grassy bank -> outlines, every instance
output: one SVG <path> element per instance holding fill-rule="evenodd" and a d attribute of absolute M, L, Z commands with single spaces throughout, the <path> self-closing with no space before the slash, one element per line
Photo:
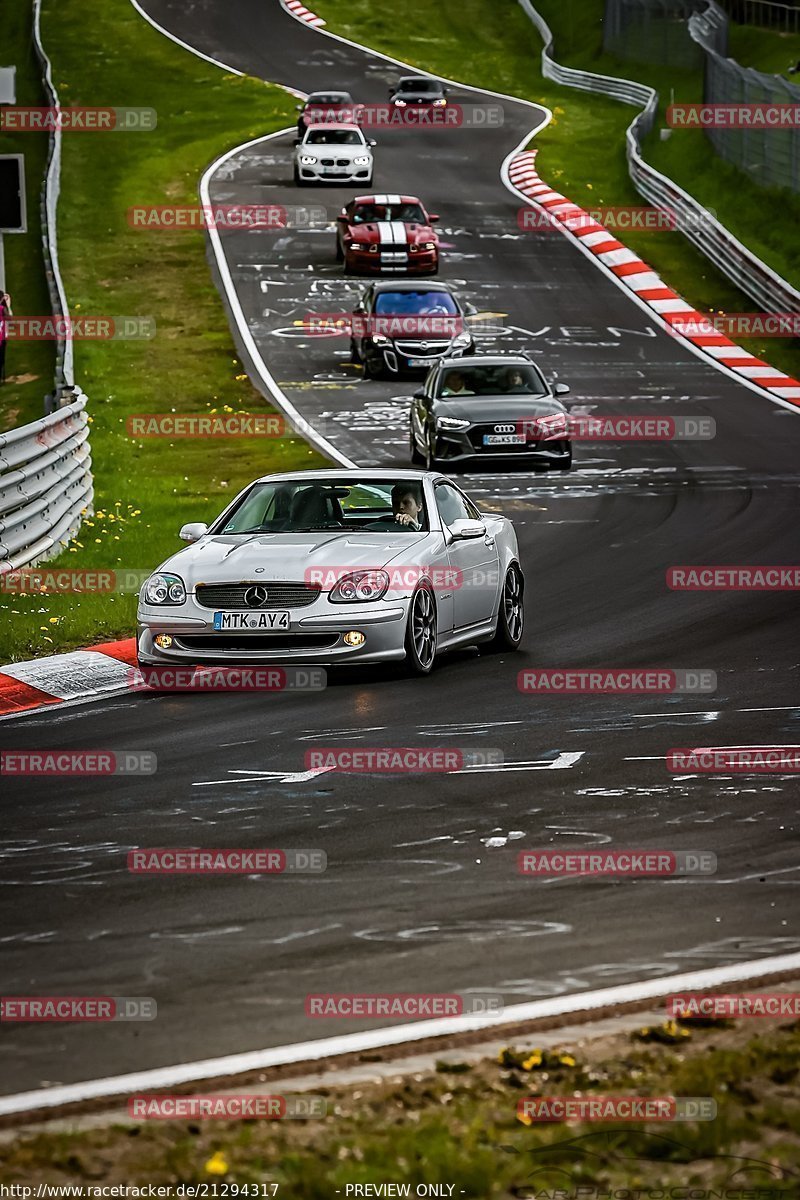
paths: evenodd
<path fill-rule="evenodd" d="M 629 178 L 624 150 L 626 129 L 633 115 L 632 107 L 549 83 L 540 75 L 541 39 L 516 0 L 461 0 L 407 0 L 405 22 L 396 22 L 392 12 L 367 0 L 350 0 L 345 11 L 335 0 L 318 0 L 314 9 L 327 20 L 330 29 L 435 73 L 546 104 L 556 119 L 536 137 L 540 175 L 583 207 L 643 205 Z M 798 278 L 800 258 L 800 199 L 766 194 L 737 172 L 735 184 L 730 184 L 727 166 L 711 156 L 702 134 L 690 133 L 661 144 L 656 136 L 648 142 L 647 157 L 718 213 L 736 234 L 788 278 Z M 649 82 L 669 100 L 671 88 L 677 101 L 700 98 L 700 72 L 636 66 L 602 53 L 602 4 L 597 0 L 540 0 L 538 7 L 554 32 L 556 59 L 571 65 Z M 700 311 L 750 312 L 755 306 L 677 232 L 625 231 L 622 239 Z M 747 339 L 740 343 L 794 376 L 800 372 L 800 347 L 783 339 Z M 776 218 L 765 225 L 762 214 L 768 210 Z"/>
<path fill-rule="evenodd" d="M 126 433 L 126 417 L 139 413 L 269 412 L 237 360 L 222 304 L 210 277 L 203 232 L 164 232 L 131 228 L 126 214 L 132 205 L 197 204 L 197 183 L 204 168 L 229 147 L 292 123 L 295 101 L 279 89 L 222 72 L 180 49 L 142 20 L 127 0 L 83 0 L 78 7 L 47 1 L 42 28 L 64 105 L 141 106 L 157 109 L 158 123 L 154 132 L 65 133 L 59 237 L 63 274 L 74 315 L 142 316 L 154 319 L 156 332 L 151 340 L 75 341 L 75 375 L 88 396 L 96 492 L 95 515 L 86 521 L 76 541 L 53 564 L 79 569 L 150 569 L 179 546 L 176 530 L 188 519 L 210 520 L 249 479 L 270 471 L 323 465 L 321 458 L 299 439 L 247 438 L 168 440 L 161 438 L 133 440 Z M 0 597 L 0 663 L 132 634 L 135 595 Z"/>
<path fill-rule="evenodd" d="M 0 1147 L 0 1168 L 5 1183 L 206 1184 L 208 1195 L 231 1195 L 230 1185 L 263 1184 L 261 1194 L 329 1200 L 356 1184 L 409 1186 L 412 1197 L 418 1184 L 452 1185 L 452 1195 L 476 1200 L 568 1197 L 618 1195 L 797 1197 L 800 1182 L 800 1103 L 796 1087 L 800 1046 L 799 1026 L 744 1020 L 736 1026 L 696 1029 L 689 1035 L 659 1027 L 658 1040 L 642 1040 L 638 1034 L 620 1034 L 546 1050 L 531 1043 L 508 1049 L 492 1060 L 438 1063 L 436 1069 L 355 1086 L 316 1087 L 313 1094 L 326 1100 L 327 1116 L 308 1120 L 220 1122 L 142 1122 L 72 1133 L 42 1134 Z M 517 1115 L 519 1099 L 528 1096 L 573 1096 L 711 1097 L 717 1104 L 716 1118 L 709 1121 L 540 1125 Z"/>
<path fill-rule="evenodd" d="M 15 316 L 42 316 L 50 313 L 50 299 L 46 282 L 41 243 L 40 198 L 48 151 L 47 134 L 31 132 L 11 133 L 0 128 L 0 154 L 24 154 L 27 233 L 3 235 L 5 266 L 5 286 L 12 298 Z M 0 387 L 0 433 L 44 416 L 43 397 L 52 389 L 55 366 L 55 343 L 40 341 L 17 341 L 7 347 L 6 362 L 7 382 Z M 38 61 L 33 47 L 32 34 L 33 19 L 31 4 L 19 0 L 2 8 L 2 65 L 16 66 L 16 103 L 20 106 L 41 106 L 45 104 Z"/>

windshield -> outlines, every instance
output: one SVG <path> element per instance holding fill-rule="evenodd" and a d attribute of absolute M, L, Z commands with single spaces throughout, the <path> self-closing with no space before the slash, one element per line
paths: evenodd
<path fill-rule="evenodd" d="M 437 81 L 426 78 L 410 78 L 401 80 L 397 91 L 402 91 L 418 93 L 437 93 L 441 91 L 441 86 Z"/>
<path fill-rule="evenodd" d="M 319 105 L 338 104 L 347 104 L 351 102 L 351 97 L 349 93 L 313 93 L 308 98 L 306 102 L 306 107 Z"/>
<path fill-rule="evenodd" d="M 336 477 L 307 481 L 289 481 L 254 484 L 220 528 L 213 531 L 219 534 L 272 533 L 293 533 L 330 530 L 336 531 L 403 534 L 429 530 L 428 520 L 424 505 L 421 480 L 400 477 L 395 480 L 361 480 L 357 483 Z"/>
<path fill-rule="evenodd" d="M 496 364 L 492 365 L 455 367 L 443 371 L 441 397 L 464 395 L 503 396 L 507 395 L 544 396 L 548 394 L 546 383 L 537 369 L 532 364 L 515 365 Z"/>
<path fill-rule="evenodd" d="M 326 129 L 310 129 L 305 140 L 305 145 L 364 145 L 363 136 L 356 130 L 324 128 Z"/>
<path fill-rule="evenodd" d="M 459 310 L 452 296 L 447 292 L 423 290 L 414 291 L 410 290 L 394 292 L 388 291 L 379 293 L 376 297 L 374 311 L 379 314 L 438 314 L 457 315 Z"/>
<path fill-rule="evenodd" d="M 405 223 L 427 224 L 427 218 L 420 204 L 416 203 L 394 204 L 364 204 L 356 206 L 351 219 L 354 224 L 383 221 L 399 221 Z"/>

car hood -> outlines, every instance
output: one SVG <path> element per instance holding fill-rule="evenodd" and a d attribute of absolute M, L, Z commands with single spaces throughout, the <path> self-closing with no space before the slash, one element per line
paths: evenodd
<path fill-rule="evenodd" d="M 429 533 L 374 533 L 330 532 L 257 534 L 249 536 L 210 535 L 175 554 L 158 568 L 179 574 L 190 592 L 200 583 L 223 583 L 293 581 L 304 581 L 308 572 L 317 567 L 335 567 L 342 570 L 382 567 L 394 560 L 413 561 L 417 548 L 436 535 Z"/>
<path fill-rule="evenodd" d="M 400 244 L 406 243 L 413 244 L 419 242 L 438 241 L 438 236 L 429 225 L 414 223 L 407 223 L 396 221 L 368 222 L 348 225 L 348 234 L 356 240 L 371 242 L 392 242 Z"/>
<path fill-rule="evenodd" d="M 475 422 L 503 421 L 546 416 L 567 411 L 561 401 L 548 397 L 518 396 L 484 396 L 470 397 L 466 396 L 441 399 L 436 402 L 436 414 L 457 417 Z"/>

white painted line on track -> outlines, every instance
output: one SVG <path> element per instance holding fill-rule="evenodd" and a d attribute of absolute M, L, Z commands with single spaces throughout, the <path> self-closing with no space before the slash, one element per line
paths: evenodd
<path fill-rule="evenodd" d="M 44 1111 L 65 1105 L 168 1088 L 291 1064 L 311 1062 L 434 1038 L 605 1008 L 618 1005 L 649 1001 L 680 992 L 700 991 L 763 977 L 800 971 L 800 952 L 664 977 L 510 1006 L 501 1013 L 441 1018 L 169 1066 L 0 1097 L 0 1116 Z"/>

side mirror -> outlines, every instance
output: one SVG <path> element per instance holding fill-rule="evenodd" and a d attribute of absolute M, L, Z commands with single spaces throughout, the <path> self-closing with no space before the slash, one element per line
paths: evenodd
<path fill-rule="evenodd" d="M 470 303 L 465 303 L 463 306 L 464 313 L 468 316 L 472 316 L 477 314 L 478 310 L 475 306 Z"/>
<path fill-rule="evenodd" d="M 451 540 L 473 540 L 484 536 L 486 532 L 486 528 L 482 521 L 467 519 L 459 519 L 452 524 L 449 529 Z"/>
<path fill-rule="evenodd" d="M 303 139 L 297 137 L 293 139 L 293 143 L 295 146 L 300 145 Z"/>
<path fill-rule="evenodd" d="M 296 111 L 301 112 L 303 112 L 305 107 L 303 104 L 299 104 L 297 105 L 296 106 Z"/>
<path fill-rule="evenodd" d="M 562 383 L 556 383 L 554 387 L 554 395 L 564 395 L 570 392 L 570 386 L 566 384 Z"/>
<path fill-rule="evenodd" d="M 367 144 L 371 147 L 375 147 L 377 145 L 377 141 L 373 139 L 369 139 Z"/>
<path fill-rule="evenodd" d="M 431 224 L 440 220 L 440 215 L 436 213 L 428 213 L 428 219 Z"/>
<path fill-rule="evenodd" d="M 185 524 L 181 529 L 179 535 L 180 539 L 186 542 L 191 543 L 198 541 L 208 532 L 208 524 L 198 522 Z"/>
<path fill-rule="evenodd" d="M 417 389 L 413 394 L 413 398 L 422 400 L 426 397 L 426 393 L 424 389 Z"/>

